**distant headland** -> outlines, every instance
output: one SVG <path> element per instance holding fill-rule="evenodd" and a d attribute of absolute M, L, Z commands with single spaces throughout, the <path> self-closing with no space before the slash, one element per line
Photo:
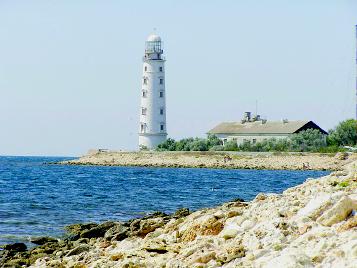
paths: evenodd
<path fill-rule="evenodd" d="M 131 152 L 92 150 L 87 155 L 74 160 L 60 162 L 57 164 L 74 165 L 89 165 L 112 166 L 131 166 L 154 167 L 209 168 L 249 169 L 291 170 L 339 170 L 346 164 L 357 158 L 357 154 L 339 153 L 335 154 L 307 153 L 265 153 L 243 152 L 157 152 L 153 151 Z"/>

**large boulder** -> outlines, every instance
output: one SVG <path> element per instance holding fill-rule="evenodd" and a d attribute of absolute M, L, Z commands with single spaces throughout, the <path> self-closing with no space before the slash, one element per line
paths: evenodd
<path fill-rule="evenodd" d="M 118 223 L 114 225 L 114 226 L 107 230 L 105 234 L 104 233 L 104 237 L 106 240 L 119 241 L 120 241 L 126 238 L 130 235 L 130 229 L 122 224 L 120 223 Z"/>
<path fill-rule="evenodd" d="M 66 250 L 73 248 L 73 243 L 69 241 L 65 240 L 60 240 L 62 241 L 53 242 L 49 242 L 39 246 L 33 248 L 28 252 L 32 255 L 45 254 L 52 254 L 59 251 Z"/>
<path fill-rule="evenodd" d="M 169 215 L 165 213 L 160 211 L 156 211 L 156 212 L 151 213 L 147 215 L 140 219 L 144 219 L 143 220 L 145 219 L 156 218 L 168 218 L 169 216 Z"/>
<path fill-rule="evenodd" d="M 354 208 L 354 203 L 351 198 L 347 197 L 349 196 L 344 196 L 335 204 L 329 209 L 322 214 L 318 219 L 317 217 L 317 222 L 325 226 L 332 226 L 332 225 L 340 222 L 346 219 L 349 214 L 351 213 Z"/>
<path fill-rule="evenodd" d="M 65 227 L 65 230 L 71 234 L 71 235 L 78 236 L 84 231 L 89 230 L 99 225 L 95 223 L 78 223 L 80 224 L 75 224 L 69 225 Z"/>
<path fill-rule="evenodd" d="M 69 251 L 66 255 L 66 257 L 72 256 L 75 255 L 79 255 L 80 253 L 89 251 L 90 247 L 88 245 L 84 244 L 83 244 L 81 245 L 80 245 Z"/>
<path fill-rule="evenodd" d="M 44 237 L 38 237 L 32 238 L 31 237 L 30 242 L 37 245 L 43 245 L 50 242 L 58 242 L 58 240 L 54 238 L 50 237 L 46 237 L 46 236 Z"/>
<path fill-rule="evenodd" d="M 153 238 L 155 239 L 150 239 L 145 241 L 142 247 L 142 249 L 147 251 L 149 252 L 153 252 L 161 254 L 168 252 L 166 243 L 164 240 L 157 238 Z"/>
<path fill-rule="evenodd" d="M 353 228 L 357 227 L 357 215 L 354 215 L 345 222 L 338 227 L 337 230 L 337 231 L 342 232 L 350 230 L 352 228 Z"/>
<path fill-rule="evenodd" d="M 25 268 L 28 264 L 28 255 L 26 251 L 27 249 L 26 245 L 23 243 L 16 243 L 12 244 L 9 244 L 1 246 L 0 247 L 0 267 L 21 267 L 25 266 Z"/>
<path fill-rule="evenodd" d="M 350 155 L 346 152 L 338 152 L 335 156 L 336 159 L 341 160 L 347 160 L 349 156 Z"/>
<path fill-rule="evenodd" d="M 109 221 L 98 225 L 88 230 L 81 232 L 80 237 L 83 238 L 93 238 L 104 237 L 105 233 L 111 228 L 116 225 L 116 223 L 111 221 Z"/>
<path fill-rule="evenodd" d="M 179 219 L 177 218 L 182 218 L 187 216 L 191 213 L 190 212 L 188 208 L 181 208 L 177 210 L 172 216 L 174 218 Z"/>
<path fill-rule="evenodd" d="M 310 258 L 301 251 L 298 249 L 286 249 L 278 256 L 272 259 L 265 265 L 262 267 L 269 268 L 310 268 L 314 267 L 313 263 L 311 262 Z"/>
<path fill-rule="evenodd" d="M 326 193 L 321 193 L 316 196 L 309 201 L 306 205 L 306 206 L 301 209 L 297 212 L 297 216 L 300 217 L 308 217 L 314 220 L 320 216 L 328 207 L 332 205 L 331 195 Z"/>
<path fill-rule="evenodd" d="M 27 250 L 27 246 L 23 243 L 14 243 L 12 244 L 8 244 L 1 247 L 2 248 L 5 250 L 11 251 L 22 252 L 26 251 Z"/>
<path fill-rule="evenodd" d="M 197 236 L 213 235 L 217 235 L 223 230 L 224 226 L 223 219 L 222 221 L 219 217 L 212 215 L 205 215 L 203 216 L 198 218 L 191 222 L 186 226 L 180 228 L 185 228 L 183 229 L 179 229 L 180 235 L 183 242 L 187 242 L 195 240 Z"/>
<path fill-rule="evenodd" d="M 161 217 L 157 217 L 159 218 L 138 219 L 132 221 L 130 225 L 130 229 L 131 235 L 137 236 L 144 237 L 149 233 L 165 225 L 166 221 Z"/>

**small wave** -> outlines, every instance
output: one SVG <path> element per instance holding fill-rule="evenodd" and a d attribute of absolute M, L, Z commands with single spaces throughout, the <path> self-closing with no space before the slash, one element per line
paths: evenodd
<path fill-rule="evenodd" d="M 38 209 L 49 210 L 52 208 L 50 207 L 35 203 L 31 203 L 30 206 L 30 208 L 34 208 Z"/>
<path fill-rule="evenodd" d="M 0 241 L 10 241 L 8 242 L 12 241 L 23 242 L 28 242 L 30 237 L 31 236 L 25 236 L 9 234 L 3 234 L 5 235 L 0 234 Z"/>
<path fill-rule="evenodd" d="M 7 221 L 2 221 L 1 220 L 0 225 L 11 225 L 15 226 L 30 225 L 37 225 L 41 222 L 32 220 L 24 221 L 9 220 Z"/>

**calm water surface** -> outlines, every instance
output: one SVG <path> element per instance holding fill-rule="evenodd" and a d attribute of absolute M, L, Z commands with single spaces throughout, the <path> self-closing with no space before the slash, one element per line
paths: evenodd
<path fill-rule="evenodd" d="M 0 244 L 27 241 L 29 237 L 42 235 L 61 236 L 65 225 L 80 222 L 99 222 L 109 220 L 125 220 L 154 211 L 172 212 L 181 207 L 188 207 L 192 210 L 217 205 L 238 197 L 247 200 L 251 200 L 260 192 L 270 192 L 279 193 L 289 187 L 299 184 L 311 177 L 319 177 L 329 173 L 318 171 L 286 171 L 252 170 L 195 169 L 165 168 L 117 167 L 71 166 L 44 165 L 45 162 L 57 161 L 71 158 L 33 157 L 0 157 Z"/>

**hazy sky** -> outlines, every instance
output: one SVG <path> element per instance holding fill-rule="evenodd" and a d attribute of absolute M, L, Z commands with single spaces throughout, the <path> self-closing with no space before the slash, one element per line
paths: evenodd
<path fill-rule="evenodd" d="M 91 148 L 132 149 L 137 148 L 142 67 L 142 60 L 145 40 L 155 27 L 163 39 L 166 59 L 167 118 L 169 136 L 176 138 L 191 136 L 202 136 L 219 122 L 240 120 L 244 111 L 255 111 L 255 103 L 258 99 L 258 112 L 271 120 L 279 120 L 283 118 L 312 120 L 327 130 L 342 120 L 354 116 L 355 94 L 355 31 L 354 26 L 357 22 L 357 0 L 319 0 L 280 1 L 276 0 L 224 1 L 174 1 L 64 0 L 60 1 L 0 0 L 0 155 L 81 155 Z"/>

